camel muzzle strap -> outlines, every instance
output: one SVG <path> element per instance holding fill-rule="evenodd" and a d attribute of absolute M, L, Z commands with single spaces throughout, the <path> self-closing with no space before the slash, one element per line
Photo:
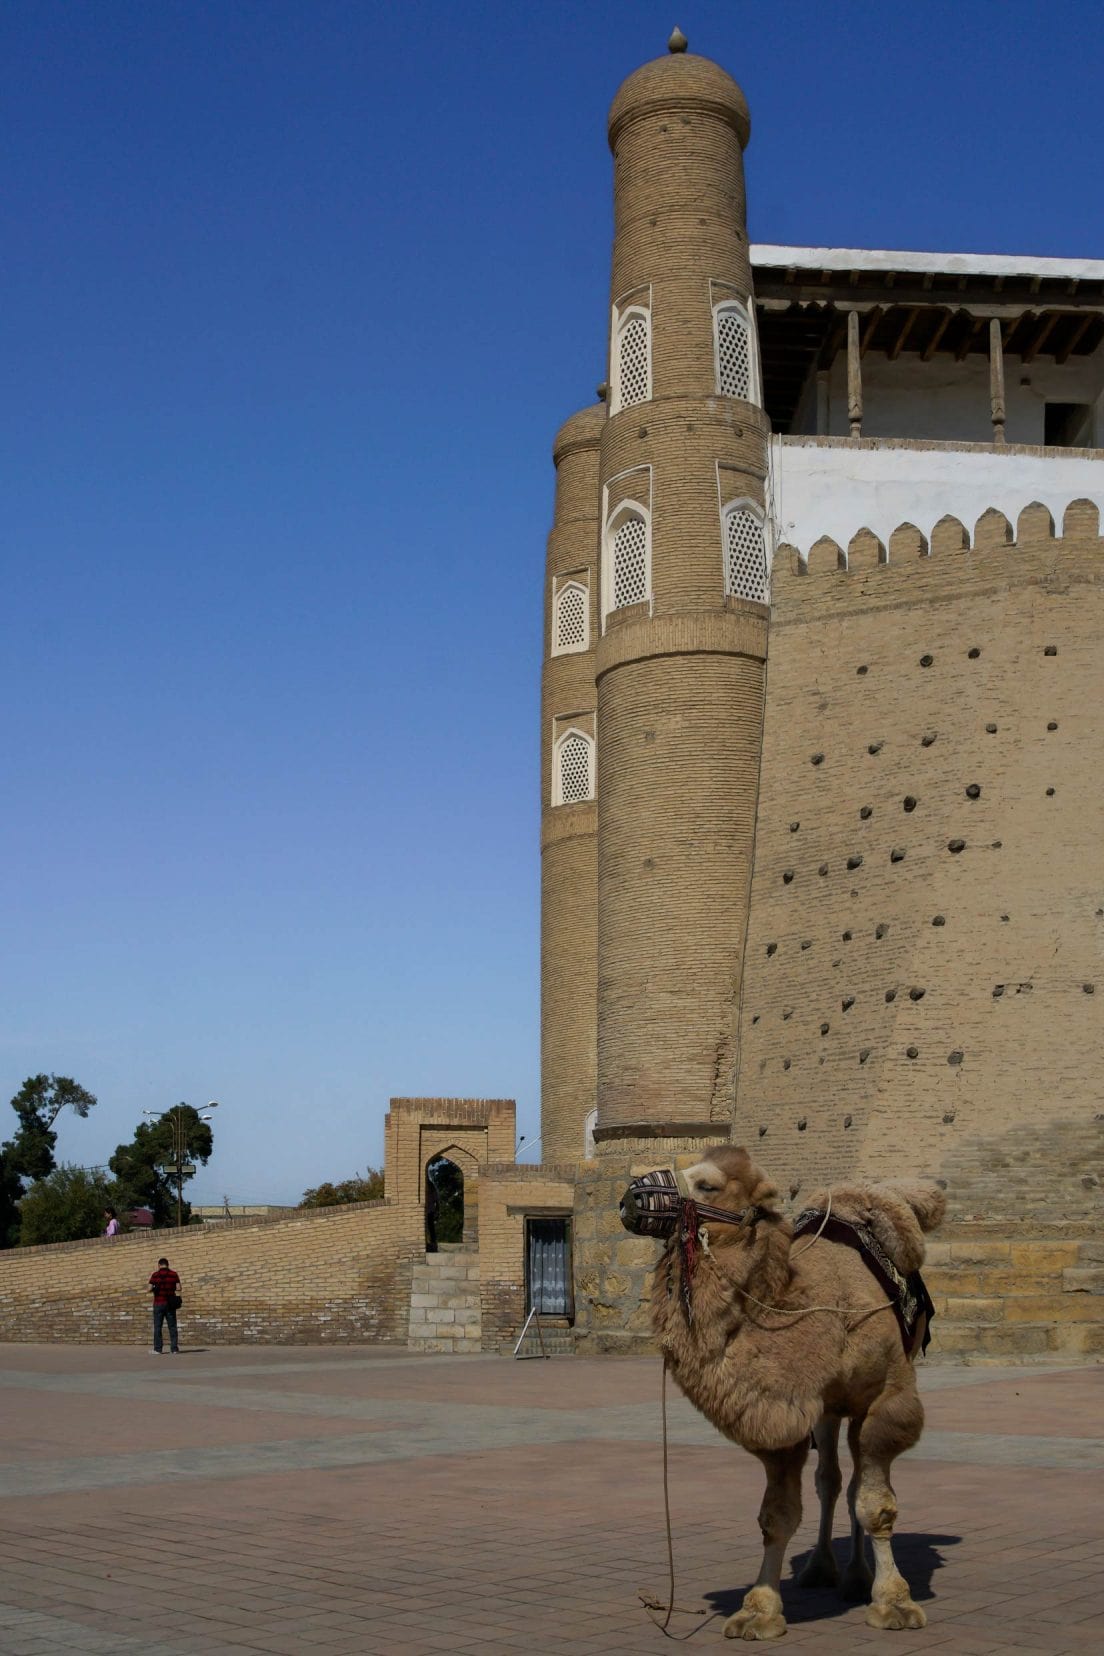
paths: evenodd
<path fill-rule="evenodd" d="M 705 1222 L 730 1225 L 754 1225 L 765 1211 L 753 1204 L 735 1212 L 696 1200 L 690 1196 L 680 1175 L 668 1168 L 655 1170 L 633 1179 L 620 1202 L 620 1216 L 624 1227 L 636 1235 L 648 1235 L 667 1240 L 689 1224 L 687 1209 L 693 1209 L 697 1217 L 693 1230 L 696 1237 L 698 1224 Z"/>

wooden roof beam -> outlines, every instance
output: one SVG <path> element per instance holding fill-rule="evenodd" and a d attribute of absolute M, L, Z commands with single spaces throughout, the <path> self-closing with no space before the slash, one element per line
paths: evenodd
<path fill-rule="evenodd" d="M 1092 321 L 1091 315 L 1085 315 L 1080 321 L 1061 350 L 1055 354 L 1055 361 L 1057 365 L 1064 365 L 1089 328 Z"/>
<path fill-rule="evenodd" d="M 962 362 L 966 358 L 974 341 L 984 325 L 984 319 L 975 316 L 970 318 L 970 324 L 955 352 L 955 361 Z"/>
<path fill-rule="evenodd" d="M 859 352 L 860 358 L 865 355 L 878 323 L 884 313 L 882 307 L 876 305 L 868 315 L 860 339 Z"/>
<path fill-rule="evenodd" d="M 936 278 L 930 288 L 924 287 L 924 274 L 859 272 L 858 283 L 852 283 L 853 272 L 827 272 L 795 269 L 792 276 L 788 270 L 756 271 L 756 301 L 760 304 L 776 299 L 810 305 L 841 303 L 859 306 L 887 302 L 887 291 L 892 290 L 896 304 L 941 305 L 958 301 L 970 309 L 973 304 L 993 306 L 993 313 L 1008 314 L 1015 310 L 1062 308 L 1072 311 L 1104 310 L 1104 283 L 1082 280 L 1072 294 L 1067 283 L 1042 283 L 1044 299 L 1031 291 L 1031 279 L 1007 277 L 999 291 L 992 282 L 964 277 Z"/>
<path fill-rule="evenodd" d="M 1038 330 L 1022 355 L 1022 362 L 1026 365 L 1031 363 L 1048 338 L 1058 320 L 1058 312 L 1052 312 L 1044 317 Z"/>
<path fill-rule="evenodd" d="M 889 360 L 896 361 L 921 311 L 915 307 L 910 309 L 897 336 L 897 337 L 888 353 Z"/>
<path fill-rule="evenodd" d="M 955 313 L 948 308 L 943 314 L 927 343 L 921 353 L 921 360 L 925 362 L 930 361 L 935 352 Z"/>

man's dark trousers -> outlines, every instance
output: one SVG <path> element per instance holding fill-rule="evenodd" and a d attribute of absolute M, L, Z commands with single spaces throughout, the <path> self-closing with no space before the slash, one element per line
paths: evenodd
<path fill-rule="evenodd" d="M 167 1320 L 170 1339 L 170 1352 L 175 1353 L 179 1351 L 176 1309 L 170 1305 L 153 1305 L 153 1349 L 160 1354 L 163 1349 L 163 1323 Z"/>

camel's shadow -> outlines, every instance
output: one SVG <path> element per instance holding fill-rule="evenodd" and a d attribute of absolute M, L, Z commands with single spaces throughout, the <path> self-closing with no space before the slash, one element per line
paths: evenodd
<path fill-rule="evenodd" d="M 933 1599 L 932 1577 L 945 1563 L 943 1549 L 959 1544 L 962 1538 L 956 1535 L 898 1532 L 893 1536 L 893 1551 L 898 1567 L 908 1583 L 915 1601 Z M 853 1607 L 837 1589 L 807 1589 L 799 1587 L 797 1578 L 813 1554 L 810 1548 L 792 1557 L 789 1578 L 782 1581 L 783 1610 L 787 1621 L 794 1624 L 840 1615 Z M 740 1608 L 748 1586 L 709 1592 L 704 1595 L 715 1613 L 728 1617 Z M 849 1540 L 842 1538 L 833 1543 L 833 1553 L 842 1576 L 849 1552 Z"/>

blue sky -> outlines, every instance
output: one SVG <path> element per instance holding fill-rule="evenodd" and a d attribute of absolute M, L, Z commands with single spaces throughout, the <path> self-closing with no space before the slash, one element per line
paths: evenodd
<path fill-rule="evenodd" d="M 306 1185 L 379 1163 L 389 1095 L 513 1095 L 530 1139 L 538 1130 L 538 711 L 543 548 L 551 511 L 551 436 L 603 377 L 610 220 L 606 109 L 623 75 L 661 50 L 674 22 L 741 81 L 753 110 L 747 186 L 755 241 L 1104 256 L 1099 203 L 1103 14 L 1097 4 L 614 4 L 282 3 L 10 0 L 0 13 L 5 271 L 0 347 L 7 385 L 0 412 L 3 947 L 0 951 L 0 1099 L 39 1069 L 73 1075 L 101 1099 L 91 1118 L 62 1127 L 62 1158 L 102 1164 L 145 1109 L 220 1098 L 214 1159 L 192 1188 L 197 1200 L 295 1200 Z"/>

